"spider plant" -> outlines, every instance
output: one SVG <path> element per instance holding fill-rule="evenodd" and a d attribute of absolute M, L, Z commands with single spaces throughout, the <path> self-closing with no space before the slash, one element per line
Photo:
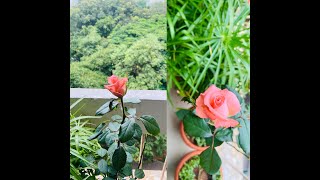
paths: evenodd
<path fill-rule="evenodd" d="M 194 99 L 211 84 L 216 84 L 217 86 L 228 85 L 238 90 L 244 95 L 249 92 L 250 76 L 250 7 L 246 0 L 190 0 L 186 1 L 180 0 L 168 0 L 167 12 L 168 32 L 168 47 L 169 57 L 167 61 L 168 81 L 168 93 L 174 85 L 182 97 L 189 102 L 194 103 Z"/>
<path fill-rule="evenodd" d="M 80 180 L 84 179 L 79 171 L 81 167 L 81 163 L 89 167 L 87 168 L 95 169 L 96 167 L 89 158 L 88 154 L 89 155 L 93 156 L 100 147 L 99 143 L 96 141 L 89 141 L 88 138 L 92 134 L 94 129 L 86 126 L 87 124 L 88 126 L 88 121 L 82 121 L 86 119 L 99 118 L 101 117 L 93 116 L 80 116 L 76 117 L 77 112 L 82 108 L 79 108 L 75 113 L 71 114 L 71 109 L 75 107 L 82 99 L 80 99 L 73 103 L 70 107 L 70 179 Z"/>

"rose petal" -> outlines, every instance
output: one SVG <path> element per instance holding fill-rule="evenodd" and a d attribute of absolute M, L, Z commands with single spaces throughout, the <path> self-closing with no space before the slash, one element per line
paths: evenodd
<path fill-rule="evenodd" d="M 227 118 L 228 117 L 228 113 L 229 113 L 228 107 L 226 102 L 224 102 L 221 106 L 213 109 L 214 108 L 209 107 L 209 111 L 210 110 L 216 114 L 220 115 L 222 119 L 223 118 Z"/>
<path fill-rule="evenodd" d="M 204 111 L 205 113 L 211 121 L 214 121 L 216 118 L 215 114 L 214 114 L 211 112 L 210 111 L 206 106 L 204 109 Z"/>
<path fill-rule="evenodd" d="M 223 119 L 223 118 L 227 118 L 229 110 L 228 111 L 228 106 L 224 103 L 219 107 L 218 108 L 214 108 L 212 107 L 210 102 L 212 98 L 212 96 L 216 96 L 220 95 L 224 96 L 226 94 L 223 91 L 216 87 L 217 86 L 212 85 L 210 88 L 205 91 L 207 93 L 205 94 L 204 95 L 204 104 L 208 107 L 210 112 L 216 116 Z"/>
<path fill-rule="evenodd" d="M 108 89 L 110 91 L 115 91 L 115 87 L 111 85 L 104 85 L 105 89 Z"/>
<path fill-rule="evenodd" d="M 207 93 L 210 93 L 208 92 L 212 93 L 216 93 L 222 90 L 218 88 L 214 85 L 212 85 L 202 94 L 207 95 Z"/>
<path fill-rule="evenodd" d="M 119 85 L 120 87 L 125 86 L 128 80 L 128 78 L 123 78 L 119 80 Z"/>
<path fill-rule="evenodd" d="M 231 119 L 223 119 L 217 118 L 214 122 L 214 126 L 217 128 L 222 127 L 226 128 L 233 127 L 237 126 L 239 123 L 238 121 Z"/>
<path fill-rule="evenodd" d="M 111 84 L 115 84 L 118 80 L 118 77 L 114 75 L 113 75 L 109 77 L 108 78 L 108 84 L 113 85 Z"/>
<path fill-rule="evenodd" d="M 203 108 L 206 108 L 204 104 L 204 101 L 203 94 L 199 94 L 201 95 L 196 99 L 196 114 L 201 118 L 208 118 L 208 117 L 205 112 L 205 109 Z"/>
<path fill-rule="evenodd" d="M 229 112 L 229 116 L 233 116 L 237 114 L 239 111 L 240 113 L 240 107 L 241 109 L 240 103 L 238 99 L 235 94 L 230 91 L 227 91 L 226 96 L 225 94 L 226 101 L 227 107 L 228 105 Z"/>

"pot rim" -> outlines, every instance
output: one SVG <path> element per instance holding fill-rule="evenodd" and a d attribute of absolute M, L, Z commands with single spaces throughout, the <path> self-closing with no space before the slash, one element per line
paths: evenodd
<path fill-rule="evenodd" d="M 204 151 L 196 150 L 191 152 L 190 152 L 184 155 L 179 162 L 178 166 L 176 168 L 175 175 L 175 179 L 173 180 L 179 180 L 179 173 L 182 168 L 186 162 L 187 162 L 193 157 L 201 154 Z M 220 173 L 223 180 L 222 167 L 220 167 L 220 168 Z"/>

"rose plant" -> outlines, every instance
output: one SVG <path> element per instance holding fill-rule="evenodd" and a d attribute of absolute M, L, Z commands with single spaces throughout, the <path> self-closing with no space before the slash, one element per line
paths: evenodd
<path fill-rule="evenodd" d="M 250 122 L 248 118 L 249 109 L 244 100 L 233 88 L 226 86 L 226 89 L 221 89 L 212 84 L 205 91 L 198 96 L 195 100 L 190 109 L 181 109 L 176 112 L 178 117 L 182 122 L 185 133 L 190 136 L 204 138 L 207 145 L 210 146 L 200 149 L 202 152 L 200 155 L 200 165 L 208 174 L 213 175 L 217 173 L 221 166 L 221 160 L 215 148 L 225 142 L 229 145 L 229 142 L 236 141 L 239 147 L 238 151 L 248 158 L 250 157 Z M 238 134 L 234 140 L 233 135 L 235 129 L 238 129 Z"/>
<path fill-rule="evenodd" d="M 131 179 L 141 179 L 145 176 L 143 171 L 140 166 L 143 160 L 142 156 L 145 145 L 144 143 L 138 166 L 133 168 L 132 161 L 133 163 L 133 156 L 136 152 L 135 144 L 139 143 L 142 136 L 150 135 L 155 136 L 159 134 L 160 130 L 158 123 L 152 115 L 143 115 L 140 117 L 136 117 L 136 108 L 128 108 L 124 106 L 124 103 L 140 103 L 140 99 L 123 99 L 127 91 L 126 83 L 128 82 L 128 78 L 121 78 L 113 75 L 108 78 L 108 84 L 104 87 L 118 98 L 112 99 L 101 106 L 96 112 L 96 116 L 101 116 L 119 107 L 121 108 L 123 114 L 112 116 L 110 121 L 107 120 L 96 127 L 95 132 L 89 138 L 89 140 L 97 139 L 102 148 L 97 151 L 100 157 L 96 160 L 98 168 L 95 173 L 97 175 L 102 175 L 104 180 L 115 180 L 122 179 L 127 176 Z M 135 121 L 141 121 L 148 133 L 149 134 L 143 134 L 140 126 Z"/>

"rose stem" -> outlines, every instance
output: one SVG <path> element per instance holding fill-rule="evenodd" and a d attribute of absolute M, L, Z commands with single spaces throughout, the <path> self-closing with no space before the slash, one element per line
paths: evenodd
<path fill-rule="evenodd" d="M 126 117 L 125 112 L 124 103 L 123 102 L 123 98 L 124 97 L 120 98 L 122 109 L 123 118 L 122 116 L 121 126 L 124 122 Z M 119 136 L 121 131 L 121 127 L 120 125 L 119 133 L 118 134 L 118 138 Z M 118 142 L 118 146 L 117 146 L 119 149 L 120 145 L 120 139 Z"/>

